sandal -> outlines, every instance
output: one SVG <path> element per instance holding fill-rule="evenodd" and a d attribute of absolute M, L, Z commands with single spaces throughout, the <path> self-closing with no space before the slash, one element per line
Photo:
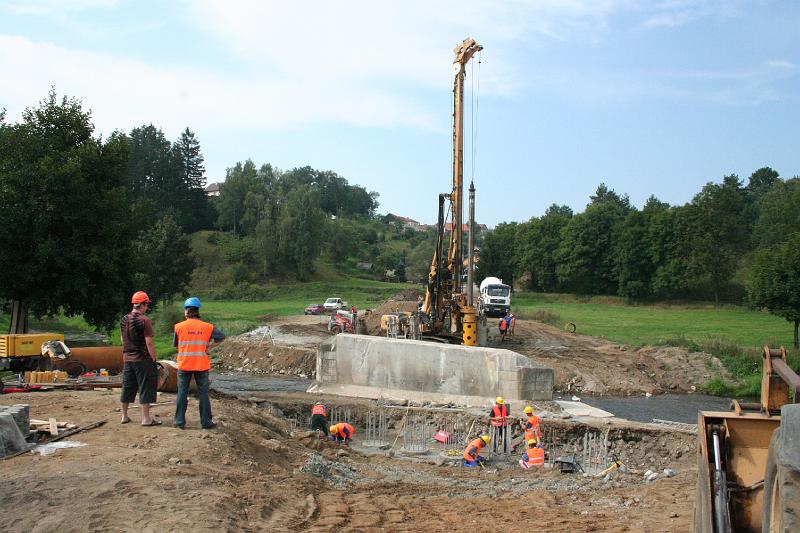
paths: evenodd
<path fill-rule="evenodd" d="M 141 424 L 143 427 L 158 426 L 162 425 L 162 421 L 157 419 L 153 419 L 149 424 Z"/>
<path fill-rule="evenodd" d="M 131 419 L 128 417 L 124 417 L 120 422 L 120 424 L 126 424 L 131 422 Z"/>

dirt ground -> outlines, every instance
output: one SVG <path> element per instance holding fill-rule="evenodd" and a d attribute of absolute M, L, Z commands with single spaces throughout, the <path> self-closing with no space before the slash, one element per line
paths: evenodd
<path fill-rule="evenodd" d="M 186 431 L 170 427 L 172 405 L 153 407 L 165 422 L 162 427 L 144 428 L 135 423 L 120 426 L 116 391 L 55 392 L 0 396 L 0 404 L 30 403 L 32 417 L 65 420 L 82 425 L 106 418 L 106 425 L 69 438 L 87 445 L 44 456 L 25 454 L 2 462 L 3 480 L 0 486 L 0 530 L 5 531 L 247 531 L 338 531 L 371 532 L 420 531 L 686 531 L 690 528 L 695 478 L 689 454 L 670 461 L 678 475 L 645 483 L 639 473 L 629 473 L 609 483 L 581 476 L 490 465 L 484 470 L 417 462 L 337 446 L 294 426 L 287 414 L 306 412 L 313 398 L 300 393 L 274 394 L 270 408 L 232 398 L 215 398 L 212 403 L 218 428 L 208 431 L 198 429 L 196 403 L 191 399 Z M 171 396 L 163 393 L 158 401 L 169 401 Z M 640 446 L 653 446 L 640 438 Z"/>

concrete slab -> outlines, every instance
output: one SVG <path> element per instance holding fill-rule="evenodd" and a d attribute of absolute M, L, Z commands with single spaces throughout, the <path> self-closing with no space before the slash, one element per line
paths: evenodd
<path fill-rule="evenodd" d="M 316 382 L 309 391 L 376 398 L 417 399 L 475 405 L 486 404 L 486 399 L 502 396 L 511 400 L 552 400 L 553 370 L 520 354 L 504 349 L 463 346 L 361 335 L 341 334 L 318 346 Z"/>
<path fill-rule="evenodd" d="M 591 406 L 581 402 L 573 401 L 555 401 L 562 408 L 564 412 L 576 417 L 583 417 L 606 418 L 615 417 L 612 413 Z"/>

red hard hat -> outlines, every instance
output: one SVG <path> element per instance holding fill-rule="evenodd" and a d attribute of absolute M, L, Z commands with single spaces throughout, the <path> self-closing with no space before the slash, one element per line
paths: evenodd
<path fill-rule="evenodd" d="M 142 303 L 149 303 L 150 299 L 146 293 L 142 291 L 138 291 L 133 294 L 131 299 L 131 303 L 135 304 Z"/>

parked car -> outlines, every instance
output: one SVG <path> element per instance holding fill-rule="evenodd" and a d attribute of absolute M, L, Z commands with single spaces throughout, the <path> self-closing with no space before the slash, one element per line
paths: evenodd
<path fill-rule="evenodd" d="M 324 314 L 325 310 L 324 304 L 320 303 L 312 303 L 305 308 L 304 313 L 306 315 L 315 315 Z"/>
<path fill-rule="evenodd" d="M 323 305 L 326 311 L 334 311 L 347 308 L 347 303 L 340 298 L 336 297 L 332 297 L 327 299 Z"/>

